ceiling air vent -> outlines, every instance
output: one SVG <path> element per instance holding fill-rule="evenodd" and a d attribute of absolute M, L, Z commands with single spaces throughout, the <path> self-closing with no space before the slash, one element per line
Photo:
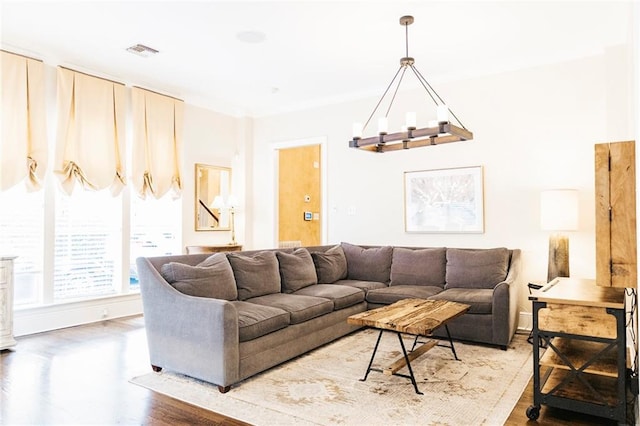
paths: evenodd
<path fill-rule="evenodd" d="M 141 44 L 137 44 L 135 45 L 130 47 L 126 49 L 127 51 L 142 57 L 150 57 L 160 52 L 157 50 Z"/>

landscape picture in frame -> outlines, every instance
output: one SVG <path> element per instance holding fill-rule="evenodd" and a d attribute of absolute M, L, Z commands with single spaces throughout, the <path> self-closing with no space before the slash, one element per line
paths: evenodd
<path fill-rule="evenodd" d="M 404 172 L 405 215 L 405 231 L 411 233 L 484 233 L 483 202 L 483 171 L 482 166 Z"/>

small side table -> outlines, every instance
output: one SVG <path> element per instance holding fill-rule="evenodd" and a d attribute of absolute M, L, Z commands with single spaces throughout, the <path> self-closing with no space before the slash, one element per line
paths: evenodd
<path fill-rule="evenodd" d="M 228 244 L 226 245 L 199 246 L 186 246 L 186 250 L 187 254 L 210 253 L 229 252 L 242 251 L 242 245 L 234 245 Z"/>

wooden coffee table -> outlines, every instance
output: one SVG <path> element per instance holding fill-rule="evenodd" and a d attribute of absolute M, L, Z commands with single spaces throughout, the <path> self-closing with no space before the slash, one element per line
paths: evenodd
<path fill-rule="evenodd" d="M 437 340 L 431 339 L 417 348 L 418 336 L 429 336 L 439 327 L 444 326 L 449 340 L 449 346 L 456 360 L 459 360 L 455 351 L 454 345 L 447 326 L 447 322 L 466 313 L 470 309 L 469 305 L 443 300 L 405 299 L 386 306 L 350 316 L 347 320 L 348 324 L 365 326 L 375 328 L 380 330 L 365 376 L 361 381 L 366 381 L 370 371 L 382 372 L 387 375 L 396 375 L 410 379 L 417 394 L 423 394 L 419 390 L 411 366 L 411 362 L 438 344 Z M 384 330 L 396 332 L 403 352 L 403 357 L 394 362 L 391 366 L 384 369 L 372 368 L 373 362 Z M 407 352 L 401 335 L 402 333 L 416 335 L 411 351 Z M 396 373 L 406 365 L 410 375 Z"/>

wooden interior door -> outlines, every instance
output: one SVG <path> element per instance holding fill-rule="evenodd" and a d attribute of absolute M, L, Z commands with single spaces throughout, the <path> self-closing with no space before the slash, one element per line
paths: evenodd
<path fill-rule="evenodd" d="M 279 150 L 278 165 L 278 247 L 312 246 L 321 244 L 321 220 L 320 215 L 322 203 L 321 196 L 321 169 L 320 160 L 321 146 L 317 144 Z"/>

